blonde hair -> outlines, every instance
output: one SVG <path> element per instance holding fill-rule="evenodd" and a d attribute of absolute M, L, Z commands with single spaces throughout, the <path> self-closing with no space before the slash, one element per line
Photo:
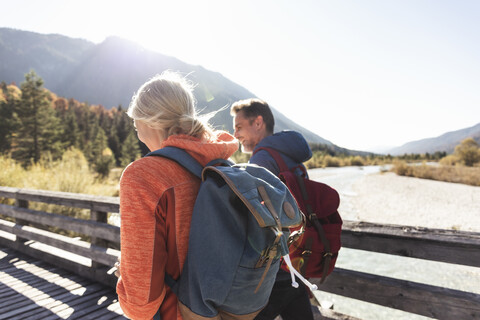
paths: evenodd
<path fill-rule="evenodd" d="M 196 137 L 200 139 L 204 138 L 207 139 L 212 136 L 212 130 L 210 126 L 198 116 L 196 108 L 196 101 L 193 93 L 194 85 L 189 81 L 176 72 L 166 71 L 161 74 L 154 77 L 144 83 L 133 97 L 127 112 L 130 117 L 135 120 L 144 122 L 147 126 L 160 131 L 164 131 L 166 138 L 172 135 L 180 134 L 184 134 Z"/>

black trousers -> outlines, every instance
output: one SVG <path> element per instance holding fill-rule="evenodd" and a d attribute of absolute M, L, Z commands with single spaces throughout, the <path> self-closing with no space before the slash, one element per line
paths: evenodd
<path fill-rule="evenodd" d="M 254 320 L 274 320 L 279 314 L 283 320 L 314 320 L 308 291 L 304 284 L 300 281 L 298 281 L 299 287 L 294 289 L 291 284 L 291 280 L 277 280 L 275 283 L 267 305 Z"/>

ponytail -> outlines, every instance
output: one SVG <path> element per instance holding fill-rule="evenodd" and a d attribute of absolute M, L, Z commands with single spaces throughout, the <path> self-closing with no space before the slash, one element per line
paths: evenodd
<path fill-rule="evenodd" d="M 167 71 L 154 77 L 141 86 L 137 93 L 133 96 L 132 101 L 128 109 L 127 114 L 135 120 L 143 121 L 145 124 L 154 129 L 162 130 L 167 133 L 165 138 L 172 135 L 185 134 L 201 139 L 208 139 L 213 135 L 212 130 L 207 121 L 202 121 L 198 115 L 196 109 L 196 101 L 193 94 L 194 85 L 177 73 Z"/>

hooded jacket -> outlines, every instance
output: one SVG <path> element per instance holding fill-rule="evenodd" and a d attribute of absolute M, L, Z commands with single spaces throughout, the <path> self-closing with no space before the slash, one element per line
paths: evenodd
<path fill-rule="evenodd" d="M 280 153 L 287 166 L 291 168 L 303 163 L 312 157 L 312 152 L 305 138 L 299 133 L 295 131 L 282 131 L 266 137 L 257 144 L 253 151 L 253 155 L 249 162 L 266 168 L 276 175 L 278 175 L 280 171 L 275 161 L 266 150 L 262 150 L 257 151 L 259 148 L 266 147 L 274 149 Z"/>
<path fill-rule="evenodd" d="M 133 162 L 124 170 L 120 182 L 121 248 L 120 277 L 117 284 L 117 291 L 121 308 L 128 317 L 134 319 L 152 319 L 159 308 L 162 319 L 182 319 L 179 311 L 176 297 L 164 283 L 165 272 L 175 279 L 179 278 L 187 253 L 191 216 L 201 181 L 174 161 L 160 157 L 145 157 Z M 217 158 L 228 159 L 238 148 L 238 141 L 227 132 L 218 132 L 215 138 L 207 142 L 185 135 L 173 135 L 162 143 L 162 147 L 171 146 L 182 148 L 203 165 Z"/>

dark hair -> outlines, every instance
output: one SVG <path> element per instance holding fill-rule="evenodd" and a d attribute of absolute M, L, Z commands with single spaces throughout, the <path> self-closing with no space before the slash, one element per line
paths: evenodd
<path fill-rule="evenodd" d="M 266 124 L 266 129 L 268 133 L 273 134 L 275 122 L 272 112 L 269 106 L 265 101 L 256 98 L 247 99 L 238 101 L 233 104 L 231 108 L 231 115 L 233 116 L 237 115 L 241 111 L 243 111 L 245 117 L 252 120 L 258 116 L 261 115 L 265 124 Z"/>

